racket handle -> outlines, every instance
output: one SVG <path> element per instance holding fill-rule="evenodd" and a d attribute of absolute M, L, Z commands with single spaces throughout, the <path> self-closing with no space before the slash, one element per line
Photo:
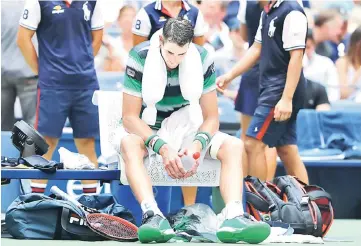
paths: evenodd
<path fill-rule="evenodd" d="M 50 192 L 51 192 L 56 195 L 60 197 L 64 200 L 71 202 L 75 205 L 79 207 L 81 207 L 81 205 L 77 200 L 61 190 L 56 186 L 52 186 L 50 190 Z"/>

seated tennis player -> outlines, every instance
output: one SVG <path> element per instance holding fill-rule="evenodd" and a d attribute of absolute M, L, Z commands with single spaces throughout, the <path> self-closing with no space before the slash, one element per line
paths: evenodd
<path fill-rule="evenodd" d="M 134 194 L 140 205 L 143 212 L 143 220 L 138 232 L 139 241 L 143 243 L 156 242 L 165 242 L 171 239 L 175 234 L 169 223 L 158 207 L 153 194 L 151 180 L 144 165 L 144 157 L 155 152 L 162 157 L 164 168 L 171 179 L 182 179 L 195 175 L 198 165 L 202 165 L 203 158 L 221 161 L 221 171 L 220 190 L 226 205 L 222 213 L 225 219 L 216 233 L 220 241 L 228 243 L 240 242 L 259 243 L 265 240 L 270 234 L 270 228 L 268 224 L 256 221 L 243 211 L 242 200 L 242 154 L 243 144 L 241 140 L 220 132 L 215 79 L 216 79 L 213 61 L 205 49 L 192 43 L 194 32 L 191 23 L 187 20 L 179 18 L 169 18 L 163 28 L 153 35 L 152 39 L 136 46 L 130 51 L 124 84 L 122 126 L 119 135 L 118 149 L 123 159 L 127 179 Z M 182 162 L 186 156 L 191 157 L 192 167 L 187 170 Z"/>

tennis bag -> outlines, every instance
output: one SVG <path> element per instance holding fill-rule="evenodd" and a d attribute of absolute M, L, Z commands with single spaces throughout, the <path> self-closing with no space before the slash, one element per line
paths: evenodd
<path fill-rule="evenodd" d="M 247 203 L 247 211 L 258 220 L 271 221 L 278 221 L 289 224 L 294 230 L 294 234 L 312 235 L 318 237 L 324 237 L 331 226 L 334 218 L 331 196 L 321 187 L 313 185 L 306 185 L 295 177 L 286 175 L 274 178 L 273 182 L 263 182 L 256 178 L 248 176 L 245 180 L 246 195 Z"/>
<path fill-rule="evenodd" d="M 17 239 L 48 239 L 71 240 L 98 241 L 107 239 L 92 231 L 87 227 L 85 222 L 81 217 L 82 211 L 70 202 L 49 197 L 45 195 L 33 193 L 19 196 L 9 207 L 6 212 L 5 220 L 8 233 L 13 237 Z M 86 206 L 97 209 L 102 212 L 126 219 L 134 224 L 135 220 L 131 212 L 121 205 L 116 203 L 112 195 L 102 194 L 103 195 L 85 196 L 79 197 L 79 202 Z"/>

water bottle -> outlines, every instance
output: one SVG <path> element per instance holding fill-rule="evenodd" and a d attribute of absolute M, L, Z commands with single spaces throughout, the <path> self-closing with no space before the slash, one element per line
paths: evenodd
<path fill-rule="evenodd" d="M 181 161 L 183 166 L 185 170 L 186 171 L 187 171 L 191 170 L 194 165 L 195 165 L 195 161 L 200 158 L 200 154 L 201 153 L 197 152 L 192 155 L 194 156 L 187 155 L 183 155 L 185 156 L 181 157 Z"/>

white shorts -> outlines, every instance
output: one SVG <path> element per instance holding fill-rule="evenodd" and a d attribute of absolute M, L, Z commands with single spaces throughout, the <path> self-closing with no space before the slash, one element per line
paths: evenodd
<path fill-rule="evenodd" d="M 219 131 L 212 137 L 211 141 L 208 145 L 202 152 L 200 162 L 203 158 L 210 159 L 217 159 L 217 154 L 221 146 L 227 138 L 231 138 L 231 136 L 225 133 Z M 121 155 L 121 147 L 120 149 L 121 143 L 123 138 L 131 134 L 126 131 L 122 125 L 118 130 L 116 135 L 117 135 L 112 143 L 114 149 Z M 190 145 L 193 141 L 196 133 L 191 133 L 183 139 L 181 148 L 184 148 Z M 147 147 L 148 153 L 148 155 L 153 155 L 154 151 Z M 157 130 L 153 130 L 153 133 L 156 134 L 159 132 Z"/>

